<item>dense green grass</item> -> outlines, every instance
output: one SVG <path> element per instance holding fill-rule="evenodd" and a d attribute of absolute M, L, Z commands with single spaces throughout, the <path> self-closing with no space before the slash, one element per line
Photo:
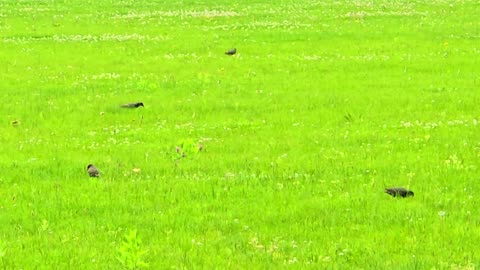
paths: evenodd
<path fill-rule="evenodd" d="M 480 266 L 479 172 L 480 142 L 478 119 L 480 115 L 480 30 L 478 1 L 362 1 L 234 1 L 120 1 L 0 0 L 0 120 L 0 167 L 0 267 L 7 269 L 121 269 L 119 256 L 124 236 L 136 229 L 150 269 L 472 269 Z M 395 199 L 382 192 L 387 186 L 405 186 L 415 191 L 415 198 Z M 203 152 L 189 151 L 183 159 L 175 151 L 182 140 L 203 143 Z M 85 169 L 90 162 L 101 170 L 101 179 L 89 179 Z M 144 101 L 145 108 L 130 110 L 118 108 L 121 103 Z M 236 56 L 225 56 L 223 51 L 235 47 L 239 50 Z"/>

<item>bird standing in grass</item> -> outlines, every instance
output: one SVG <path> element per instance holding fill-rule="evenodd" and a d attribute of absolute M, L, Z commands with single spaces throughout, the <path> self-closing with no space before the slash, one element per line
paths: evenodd
<path fill-rule="evenodd" d="M 414 196 L 414 192 L 401 187 L 396 187 L 392 188 L 386 188 L 384 192 L 394 197 L 401 196 L 401 197 L 405 197 Z"/>
<path fill-rule="evenodd" d="M 236 50 L 237 52 L 236 48 L 232 48 L 234 49 L 231 49 L 225 52 L 226 55 L 232 55 L 236 54 Z"/>
<path fill-rule="evenodd" d="M 90 177 L 99 177 L 99 172 L 97 168 L 92 164 L 89 164 L 87 167 L 87 171 Z"/>
<path fill-rule="evenodd" d="M 143 102 L 139 102 L 135 103 L 130 103 L 121 105 L 122 108 L 133 108 L 144 107 L 144 106 Z"/>

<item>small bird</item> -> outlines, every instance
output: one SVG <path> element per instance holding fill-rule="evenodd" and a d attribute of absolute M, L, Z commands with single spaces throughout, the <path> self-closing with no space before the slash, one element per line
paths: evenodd
<path fill-rule="evenodd" d="M 236 54 L 236 50 L 237 52 L 236 48 L 232 48 L 234 49 L 231 49 L 225 52 L 226 55 L 232 55 Z"/>
<path fill-rule="evenodd" d="M 143 102 L 139 102 L 135 103 L 130 103 L 121 105 L 122 108 L 137 108 L 141 106 L 141 107 L 145 107 L 144 106 Z"/>
<path fill-rule="evenodd" d="M 90 177 L 99 177 L 99 172 L 97 168 L 92 164 L 89 164 L 87 167 L 87 171 Z"/>
<path fill-rule="evenodd" d="M 414 192 L 401 187 L 396 187 L 392 188 L 387 188 L 385 189 L 385 193 L 387 193 L 392 196 L 395 197 L 399 196 L 404 197 L 414 196 Z"/>

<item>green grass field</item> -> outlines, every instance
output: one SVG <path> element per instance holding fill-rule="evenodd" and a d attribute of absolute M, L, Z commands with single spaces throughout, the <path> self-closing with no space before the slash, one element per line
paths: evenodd
<path fill-rule="evenodd" d="M 0 0 L 0 152 L 0 269 L 424 269 L 480 269 L 480 125 L 480 4 L 477 0 L 389 1 L 228 1 L 89 0 Z M 386 195 L 383 188 L 400 185 L 415 191 L 415 197 L 400 199 Z M 85 167 L 92 162 L 101 172 L 100 178 L 89 178 Z M 143 101 L 145 108 L 123 109 L 120 104 Z M 223 53 L 233 47 L 239 51 L 232 57 Z"/>

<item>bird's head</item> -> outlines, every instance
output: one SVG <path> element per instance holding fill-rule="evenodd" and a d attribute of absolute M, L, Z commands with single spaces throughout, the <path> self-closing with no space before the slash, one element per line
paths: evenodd
<path fill-rule="evenodd" d="M 88 166 L 87 164 L 87 169 L 88 169 L 94 166 L 93 164 L 89 164 Z"/>

